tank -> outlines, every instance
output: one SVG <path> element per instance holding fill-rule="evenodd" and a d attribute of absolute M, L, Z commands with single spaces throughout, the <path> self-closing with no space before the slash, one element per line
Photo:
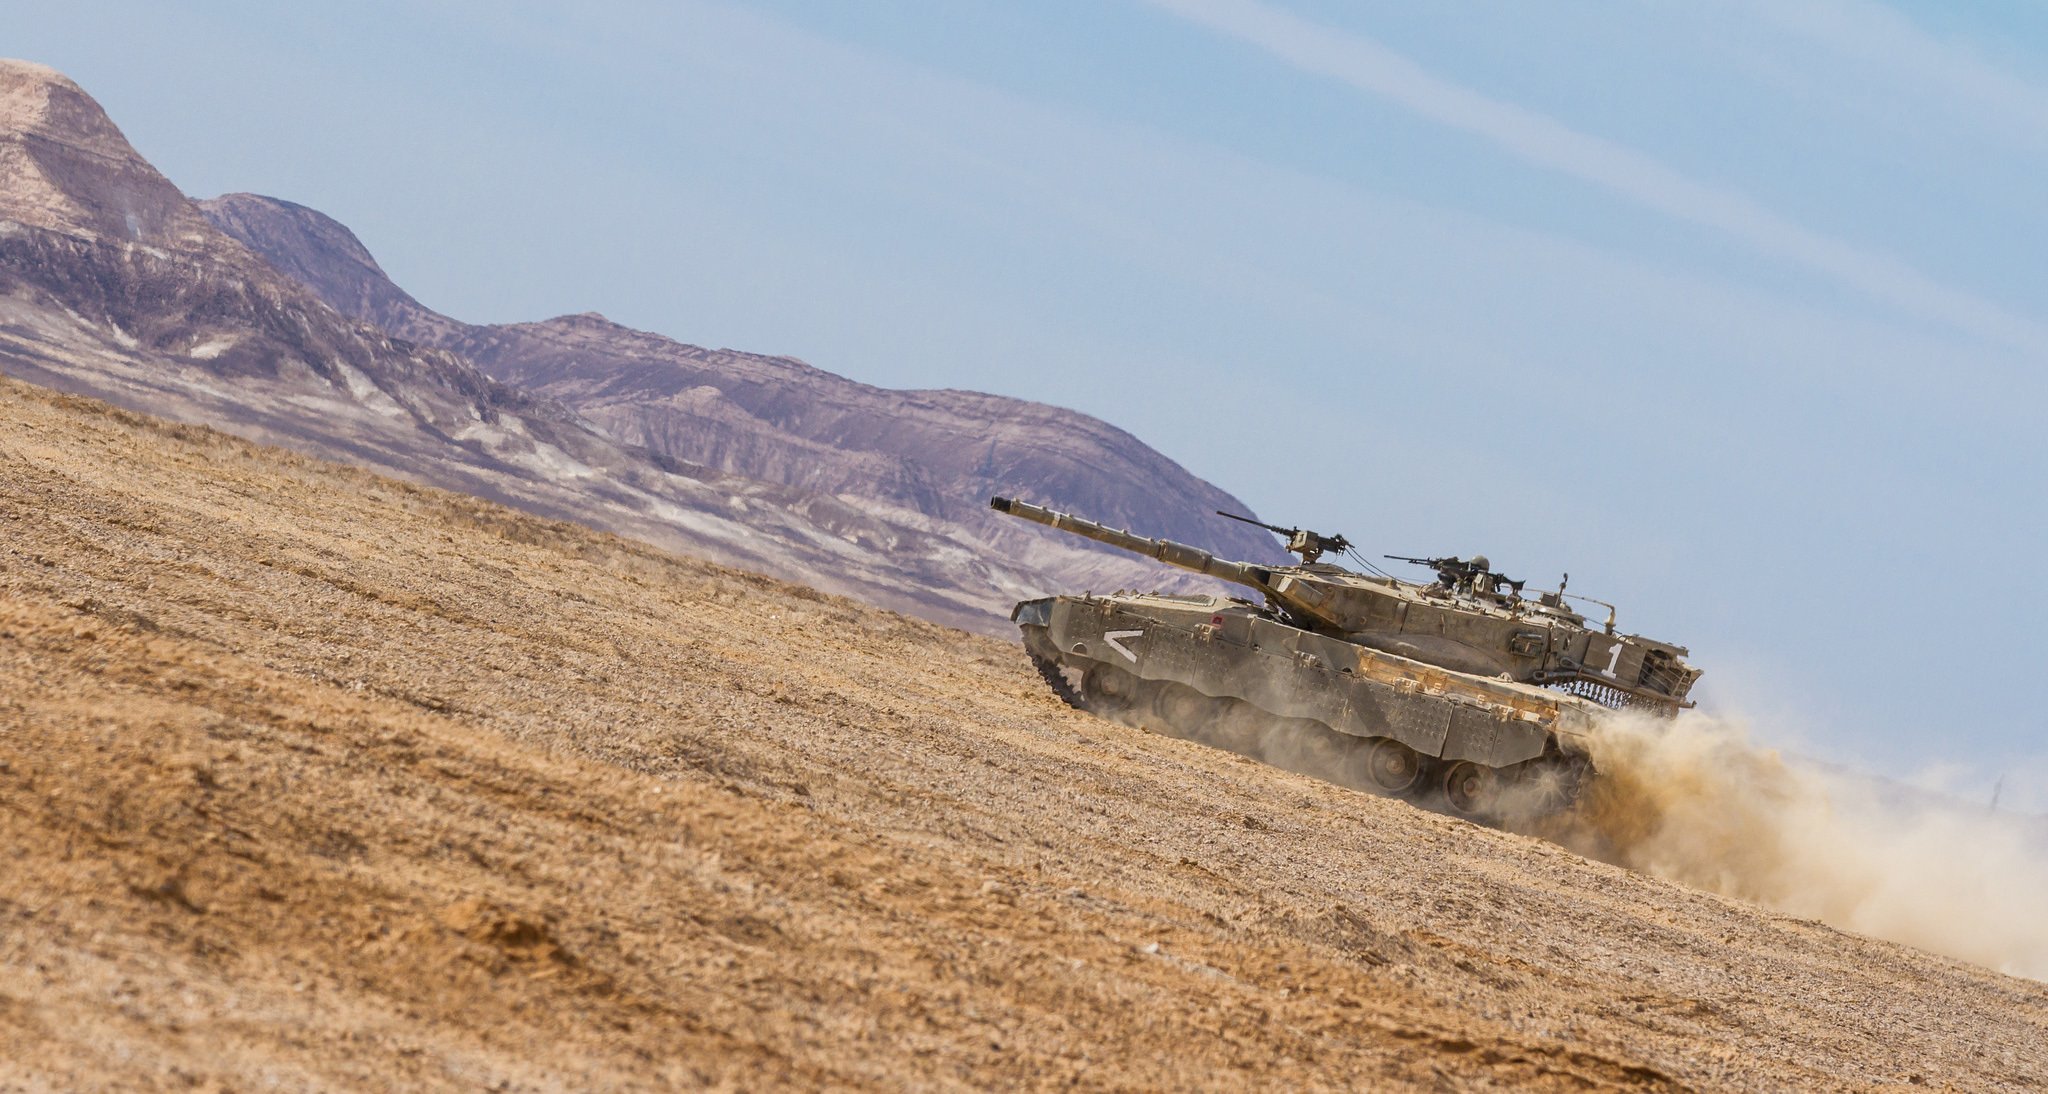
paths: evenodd
<path fill-rule="evenodd" d="M 1140 536 L 1026 502 L 994 496 L 995 510 L 1250 589 L 1259 597 L 1149 593 L 1062 595 L 1022 601 L 1012 611 L 1028 655 L 1054 693 L 1072 706 L 1119 722 L 1223 747 L 1352 786 L 1407 798 L 1485 823 L 1552 814 L 1567 808 L 1594 774 L 1585 739 L 1597 720 L 1625 709 L 1665 718 L 1692 704 L 1686 695 L 1700 675 L 1684 647 L 1616 630 L 1614 606 L 1567 593 L 1568 574 L 1555 591 L 1523 597 L 1524 584 L 1493 569 L 1489 558 L 1385 556 L 1432 572 L 1430 581 L 1404 581 L 1381 572 L 1361 573 L 1321 561 L 1325 554 L 1347 555 L 1374 571 L 1345 538 L 1238 518 L 1282 534 L 1299 563 L 1282 567 L 1221 559 L 1189 544 Z M 1601 625 L 1570 607 L 1574 601 L 1608 609 Z"/>

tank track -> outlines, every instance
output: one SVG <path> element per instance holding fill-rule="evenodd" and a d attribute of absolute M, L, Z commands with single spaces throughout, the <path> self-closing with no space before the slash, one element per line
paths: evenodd
<path fill-rule="evenodd" d="M 1062 670 L 1055 662 L 1030 652 L 1029 657 L 1037 672 L 1056 696 L 1073 709 L 1087 711 L 1088 707 L 1084 700 L 1066 679 Z"/>

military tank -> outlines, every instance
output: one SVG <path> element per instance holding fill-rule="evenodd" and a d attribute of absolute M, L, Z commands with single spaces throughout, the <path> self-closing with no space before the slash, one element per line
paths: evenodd
<path fill-rule="evenodd" d="M 1284 535 L 1299 564 L 1274 566 L 1222 559 L 1189 544 L 1141 536 L 1011 498 L 993 497 L 994 510 L 1254 590 L 1263 602 L 1232 596 L 1135 593 L 1065 595 L 1022 601 L 1011 612 L 1031 660 L 1056 695 L 1073 706 L 1120 722 L 1217 745 L 1353 786 L 1408 798 L 1483 822 L 1547 815 L 1569 807 L 1593 772 L 1584 739 L 1597 719 L 1623 709 L 1667 717 L 1692 704 L 1686 695 L 1700 675 L 1683 647 L 1616 630 L 1614 606 L 1567 593 L 1569 574 L 1555 590 L 1524 598 L 1525 583 L 1495 571 L 1487 558 L 1385 556 L 1434 571 L 1433 581 L 1413 582 L 1322 562 L 1324 554 L 1349 555 L 1373 571 L 1346 538 L 1235 517 Z M 1570 605 L 1575 601 L 1609 609 L 1598 627 Z"/>

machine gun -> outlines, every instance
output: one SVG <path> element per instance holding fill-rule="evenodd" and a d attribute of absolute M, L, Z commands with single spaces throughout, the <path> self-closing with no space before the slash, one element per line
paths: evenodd
<path fill-rule="evenodd" d="M 1475 556 L 1469 560 L 1452 557 L 1434 557 L 1428 558 L 1386 555 L 1387 559 L 1426 566 L 1437 572 L 1439 583 L 1447 589 L 1474 589 L 1491 594 L 1496 593 L 1501 585 L 1508 585 L 1515 597 L 1519 597 L 1526 580 L 1512 579 L 1501 573 L 1490 570 L 1490 561 L 1484 556 Z"/>
<path fill-rule="evenodd" d="M 1216 515 L 1263 528 L 1288 538 L 1286 550 L 1301 556 L 1304 565 L 1313 564 L 1326 552 L 1344 553 L 1352 548 L 1352 543 L 1344 535 L 1326 535 L 1305 529 L 1276 526 L 1248 517 L 1217 510 Z"/>

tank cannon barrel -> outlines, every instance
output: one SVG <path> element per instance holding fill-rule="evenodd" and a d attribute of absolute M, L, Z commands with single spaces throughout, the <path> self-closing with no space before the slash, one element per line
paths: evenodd
<path fill-rule="evenodd" d="M 1148 538 L 1112 528 L 1089 520 L 1028 503 L 998 496 L 990 498 L 990 507 L 997 511 L 1099 542 L 1181 568 L 1270 593 L 1271 572 L 1267 568 L 1242 562 L 1220 559 L 1196 547 L 1171 540 Z"/>

